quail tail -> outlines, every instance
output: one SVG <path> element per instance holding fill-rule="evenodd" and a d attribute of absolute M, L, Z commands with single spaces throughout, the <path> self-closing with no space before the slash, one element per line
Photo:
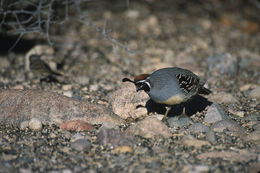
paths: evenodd
<path fill-rule="evenodd" d="M 205 95 L 209 95 L 212 91 L 202 86 L 199 90 L 198 93 L 201 94 Z"/>

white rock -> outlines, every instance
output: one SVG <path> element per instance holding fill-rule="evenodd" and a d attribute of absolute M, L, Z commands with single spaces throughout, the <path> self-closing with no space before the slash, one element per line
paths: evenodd
<path fill-rule="evenodd" d="M 29 128 L 34 131 L 40 131 L 42 128 L 42 122 L 37 118 L 32 118 L 29 122 Z"/>
<path fill-rule="evenodd" d="M 63 93 L 64 96 L 71 97 L 73 96 L 72 91 L 67 91 Z"/>
<path fill-rule="evenodd" d="M 25 129 L 29 126 L 29 122 L 28 121 L 24 121 L 20 123 L 20 129 L 23 130 Z"/>

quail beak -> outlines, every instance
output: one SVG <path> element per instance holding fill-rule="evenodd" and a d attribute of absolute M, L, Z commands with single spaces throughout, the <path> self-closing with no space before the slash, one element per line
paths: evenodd
<path fill-rule="evenodd" d="M 143 90 L 143 85 L 142 85 L 137 86 L 136 84 L 136 92 Z"/>

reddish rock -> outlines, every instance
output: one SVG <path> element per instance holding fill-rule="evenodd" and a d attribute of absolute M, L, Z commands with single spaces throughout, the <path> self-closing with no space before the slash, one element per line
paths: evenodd
<path fill-rule="evenodd" d="M 124 122 L 116 115 L 112 113 L 109 109 L 104 106 L 86 103 L 82 101 L 72 98 L 67 97 L 53 92 L 42 91 L 26 90 L 0 90 L 0 122 L 5 123 L 9 123 L 19 125 L 22 121 L 29 120 L 32 118 L 37 118 L 44 122 L 54 123 L 75 120 L 80 120 L 85 121 L 91 124 L 102 124 L 105 122 L 112 122 L 116 124 L 120 124 Z"/>
<path fill-rule="evenodd" d="M 71 120 L 73 121 L 68 121 L 61 124 L 60 127 L 62 129 L 73 131 L 90 131 L 94 129 L 94 126 L 84 121 L 78 120 Z"/>

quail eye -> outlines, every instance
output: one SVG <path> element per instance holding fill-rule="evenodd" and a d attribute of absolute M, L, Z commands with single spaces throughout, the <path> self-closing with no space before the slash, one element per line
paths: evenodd
<path fill-rule="evenodd" d="M 150 90 L 150 88 L 146 82 L 142 82 L 134 84 L 136 85 L 136 91 L 144 90 L 145 92 L 149 92 Z"/>

